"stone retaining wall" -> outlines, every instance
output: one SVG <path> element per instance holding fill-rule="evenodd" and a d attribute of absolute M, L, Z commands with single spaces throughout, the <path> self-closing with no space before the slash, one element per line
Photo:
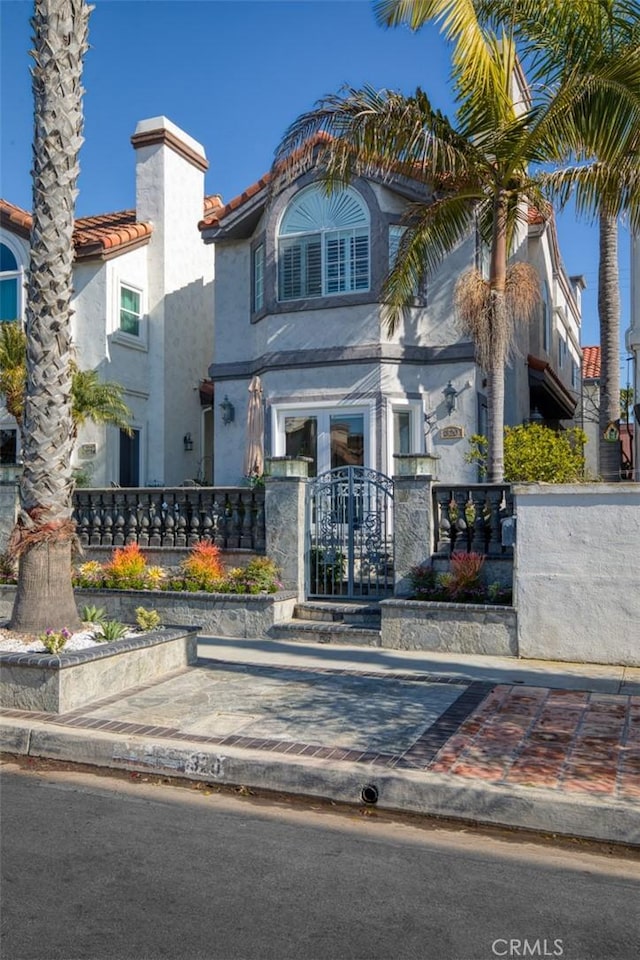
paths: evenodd
<path fill-rule="evenodd" d="M 105 608 L 109 618 L 128 623 L 135 623 L 135 609 L 140 606 L 157 610 L 164 624 L 181 624 L 198 626 L 204 634 L 238 638 L 264 638 L 274 624 L 292 618 L 297 593 L 284 591 L 272 594 L 221 594 L 156 591 L 93 590 L 76 587 L 75 595 L 79 612 L 86 604 Z M 12 585 L 0 585 L 0 619 L 10 619 L 16 588 Z"/>
<path fill-rule="evenodd" d="M 34 653 L 0 653 L 0 706 L 5 708 L 56 713 L 64 713 L 104 697 L 118 694 L 129 688 L 156 680 L 166 674 L 187 666 L 197 659 L 197 627 L 176 627 L 77 651 L 62 652 L 58 655 Z"/>
<path fill-rule="evenodd" d="M 381 647 L 405 650 L 423 650 L 447 653 L 480 654 L 499 656 L 518 656 L 517 619 L 515 608 L 495 605 L 460 604 L 439 602 L 392 599 L 381 601 Z"/>

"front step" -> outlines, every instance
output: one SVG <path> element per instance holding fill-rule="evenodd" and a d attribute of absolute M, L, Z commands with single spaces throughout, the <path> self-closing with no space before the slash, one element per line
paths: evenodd
<path fill-rule="evenodd" d="M 317 601 L 307 601 L 296 604 L 294 611 L 294 618 L 303 620 L 341 623 L 371 627 L 379 627 L 381 619 L 380 606 L 376 603 Z"/>
<path fill-rule="evenodd" d="M 355 645 L 381 647 L 381 632 L 379 626 L 369 626 L 355 625 L 342 622 L 333 622 L 299 619 L 294 619 L 273 625 L 269 631 L 269 638 L 294 642 Z"/>

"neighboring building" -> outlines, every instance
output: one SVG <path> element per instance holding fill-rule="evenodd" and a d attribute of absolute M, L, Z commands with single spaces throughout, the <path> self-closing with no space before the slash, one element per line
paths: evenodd
<path fill-rule="evenodd" d="M 582 346 L 582 386 L 581 425 L 587 436 L 588 440 L 585 449 L 585 465 L 588 477 L 599 478 L 599 399 L 601 356 L 600 346 Z"/>
<path fill-rule="evenodd" d="M 429 452 L 438 455 L 438 479 L 451 482 L 473 482 L 477 469 L 466 462 L 470 435 L 486 431 L 486 382 L 475 361 L 473 344 L 458 330 L 453 307 L 454 282 L 463 271 L 484 259 L 474 236 L 462 244 L 419 291 L 407 320 L 388 338 L 383 322 L 380 291 L 402 234 L 401 216 L 411 201 L 430 199 L 425 185 L 405 180 L 385 182 L 355 177 L 349 187 L 327 197 L 314 172 L 309 170 L 276 196 L 270 196 L 268 174 L 222 208 L 205 217 L 201 225 L 204 242 L 215 245 L 215 349 L 210 373 L 215 391 L 214 483 L 235 484 L 242 480 L 250 380 L 257 375 L 261 378 L 265 407 L 265 444 L 267 455 L 310 455 L 312 475 L 343 464 L 364 465 L 392 475 L 394 454 Z M 505 422 L 514 425 L 536 416 L 555 426 L 572 421 L 580 392 L 580 278 L 567 278 L 560 259 L 554 222 L 532 211 L 529 224 L 522 227 L 516 257 L 530 261 L 540 274 L 541 305 L 537 322 L 520 329 L 516 355 L 507 371 Z M 224 424 L 218 406 L 227 399 L 235 410 L 235 418 Z"/>
<path fill-rule="evenodd" d="M 600 474 L 599 463 L 599 439 L 600 435 L 599 418 L 601 359 L 601 346 L 584 346 L 583 351 L 583 359 L 582 426 L 589 439 L 585 449 L 585 463 L 588 477 L 598 478 Z M 621 419 L 618 425 L 619 437 L 609 441 L 618 444 L 620 451 L 620 477 L 624 480 L 633 479 L 634 436 L 635 431 L 631 416 L 628 423 Z"/>
<path fill-rule="evenodd" d="M 103 379 L 121 382 L 132 414 L 133 438 L 115 429 L 89 424 L 81 430 L 73 466 L 89 475 L 92 487 L 118 483 L 123 486 L 178 484 L 189 478 L 211 479 L 211 405 L 202 406 L 199 390 L 213 352 L 213 259 L 202 243 L 197 223 L 222 205 L 218 197 L 204 197 L 204 173 L 208 166 L 203 147 L 163 116 L 140 122 L 131 140 L 135 151 L 136 209 L 81 218 L 76 221 L 72 335 L 81 369 L 97 369 Z M 3 199 L 0 203 L 0 320 L 24 319 L 25 282 L 29 253 L 30 214 Z M 20 457 L 16 425 L 5 413 L 0 413 L 1 460 L 4 464 Z"/>
<path fill-rule="evenodd" d="M 634 398 L 634 414 L 636 435 L 640 427 L 640 234 L 636 234 L 631 237 L 631 282 L 630 325 L 626 332 L 626 347 L 632 358 L 632 362 Z M 633 464 L 633 478 L 640 482 L 640 452 L 635 446 Z"/>

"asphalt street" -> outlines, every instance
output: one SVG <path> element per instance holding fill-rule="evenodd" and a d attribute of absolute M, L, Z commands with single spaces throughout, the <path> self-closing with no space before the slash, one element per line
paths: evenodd
<path fill-rule="evenodd" d="M 488 960 L 507 956 L 560 956 L 574 960 L 633 960 L 640 943 L 640 854 L 581 844 L 543 844 L 523 836 L 482 835 L 471 828 L 454 830 L 426 822 L 339 809 L 320 803 L 295 804 L 238 797 L 201 783 L 182 788 L 137 774 L 108 777 L 41 763 L 31 767 L 7 759 L 2 768 L 2 960 L 355 960 Z"/>

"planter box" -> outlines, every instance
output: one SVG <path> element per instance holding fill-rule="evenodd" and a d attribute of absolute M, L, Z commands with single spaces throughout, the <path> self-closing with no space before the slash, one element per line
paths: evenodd
<path fill-rule="evenodd" d="M 272 594 L 218 594 L 194 592 L 111 590 L 94 590 L 76 587 L 75 595 L 79 611 L 86 605 L 94 605 L 105 609 L 109 618 L 131 623 L 135 622 L 135 609 L 140 606 L 157 610 L 165 624 L 177 623 L 198 626 L 203 634 L 226 636 L 239 639 L 265 637 L 273 624 L 292 618 L 297 596 L 293 591 L 282 591 Z M 10 619 L 16 588 L 12 585 L 0 585 L 0 619 Z"/>
<path fill-rule="evenodd" d="M 197 657 L 197 626 L 165 628 L 142 636 L 57 655 L 33 653 L 0 653 L 0 707 L 54 713 L 65 713 L 104 697 L 118 694 L 129 688 L 158 679 L 164 675 L 194 663 Z"/>
<path fill-rule="evenodd" d="M 381 601 L 381 646 L 395 649 L 502 656 L 518 656 L 518 650 L 516 610 L 512 607 L 493 605 L 481 605 L 395 599 Z"/>

